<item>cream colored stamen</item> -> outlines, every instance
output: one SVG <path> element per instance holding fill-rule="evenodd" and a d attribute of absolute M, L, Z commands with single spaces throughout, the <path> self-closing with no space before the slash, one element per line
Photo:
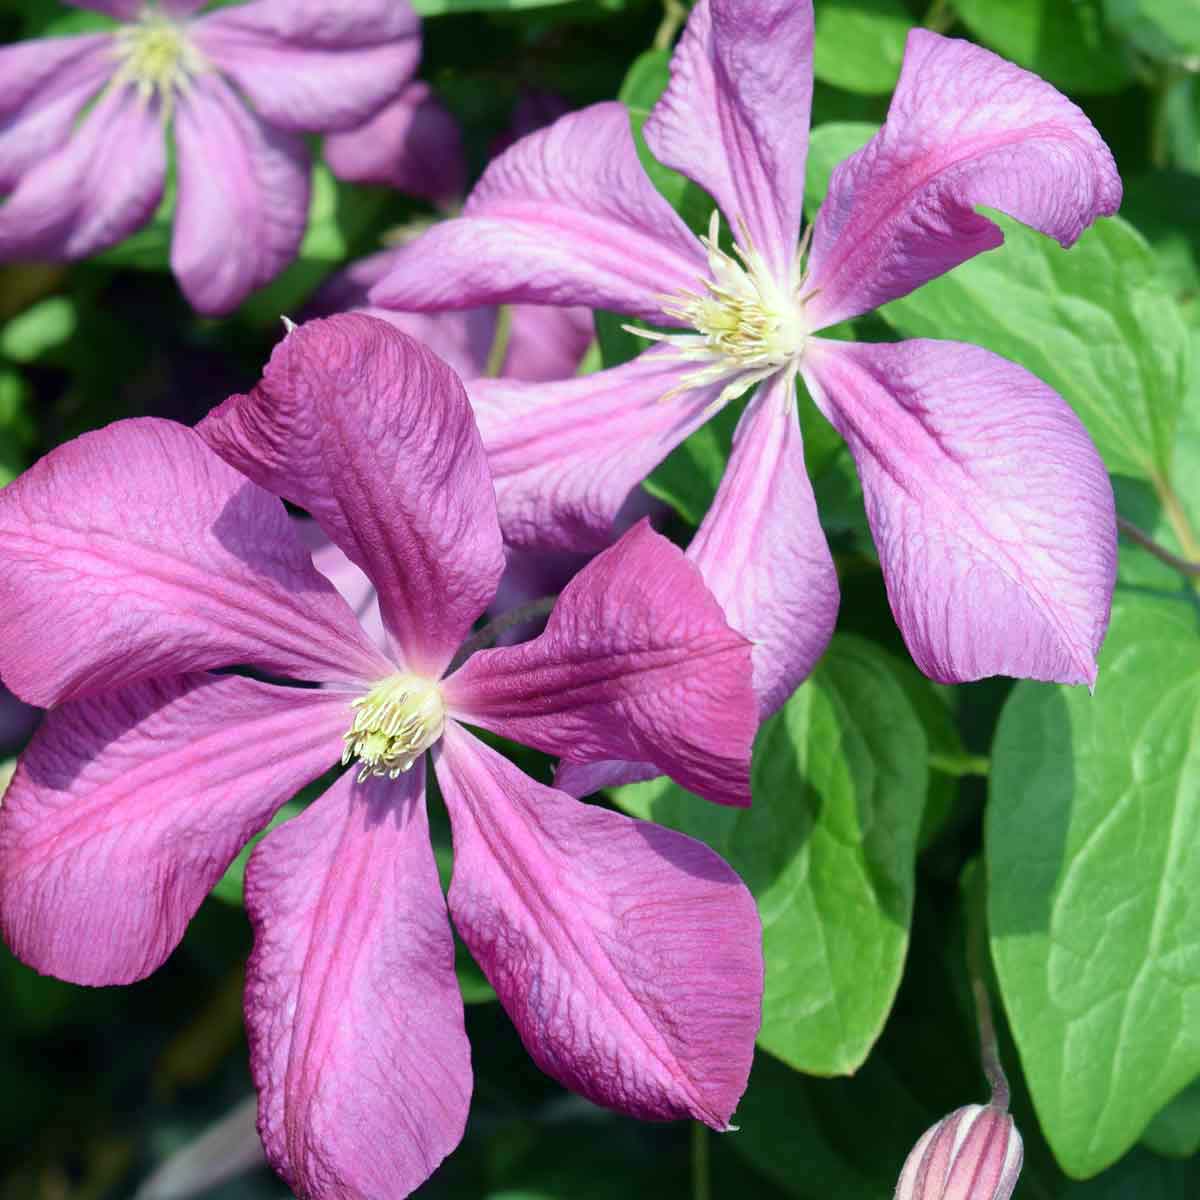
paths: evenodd
<path fill-rule="evenodd" d="M 694 329 L 692 334 L 670 334 L 624 326 L 635 335 L 672 346 L 680 357 L 702 363 L 661 399 L 665 401 L 687 390 L 729 380 L 713 407 L 719 407 L 803 354 L 810 330 L 805 320 L 800 281 L 789 287 L 780 285 L 750 238 L 744 223 L 740 222 L 734 258 L 719 247 L 719 213 L 714 211 L 707 236 L 701 238 L 707 254 L 710 277 L 704 281 L 703 292 L 687 290 L 663 298 L 663 313 Z M 798 252 L 793 278 L 802 281 L 801 261 L 803 244 Z"/>
<path fill-rule="evenodd" d="M 343 765 L 356 758 L 363 764 L 357 777 L 360 783 L 370 776 L 386 776 L 393 779 L 410 770 L 415 761 L 443 735 L 445 711 L 440 689 L 436 682 L 409 674 L 397 674 L 380 682 L 366 695 L 352 702 L 355 713 L 352 725 L 344 736 Z"/>
<path fill-rule="evenodd" d="M 186 92 L 193 76 L 208 69 L 207 60 L 189 40 L 185 28 L 158 10 L 147 8 L 136 22 L 127 25 L 115 34 L 115 51 L 120 63 L 113 82 L 136 86 L 143 100 L 148 102 L 157 95 L 166 111 L 170 111 L 176 92 Z"/>

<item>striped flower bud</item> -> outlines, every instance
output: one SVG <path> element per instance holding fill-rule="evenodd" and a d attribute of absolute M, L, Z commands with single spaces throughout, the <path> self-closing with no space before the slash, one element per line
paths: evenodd
<path fill-rule="evenodd" d="M 1023 1158 L 1022 1140 L 1009 1114 L 997 1105 L 967 1105 L 951 1113 L 925 1132 L 908 1156 L 895 1191 L 895 1200 L 1009 1200 L 1016 1184 Z"/>

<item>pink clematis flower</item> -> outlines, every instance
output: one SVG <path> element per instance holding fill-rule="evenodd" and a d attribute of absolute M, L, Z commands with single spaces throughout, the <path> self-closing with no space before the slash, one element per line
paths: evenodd
<path fill-rule="evenodd" d="M 80 259 L 120 242 L 148 221 L 162 198 L 167 169 L 166 126 L 174 131 L 176 198 L 170 265 L 190 303 L 202 313 L 224 314 L 293 259 L 308 221 L 310 163 L 302 133 L 354 128 L 403 90 L 419 59 L 419 21 L 406 0 L 359 0 L 335 5 L 319 0 L 260 0 L 196 16 L 205 0 L 78 0 L 122 22 L 114 32 L 35 40 L 0 50 L 0 193 L 12 191 L 0 207 L 0 258 Z M 92 100 L 94 104 L 75 128 L 79 115 Z"/>
<path fill-rule="evenodd" d="M 467 167 L 458 123 L 425 81 L 414 81 L 362 126 L 326 137 L 323 151 L 325 160 L 336 176 L 350 182 L 388 185 L 408 195 L 422 197 L 440 208 L 459 204 L 467 184 Z"/>
<path fill-rule="evenodd" d="M 671 82 L 643 128 L 651 152 L 707 189 L 731 225 L 734 252 L 722 248 L 716 215 L 707 238 L 697 239 L 651 184 L 640 165 L 624 107 L 602 102 L 519 142 L 487 170 L 456 221 L 441 224 L 401 252 L 371 301 L 399 308 L 460 308 L 501 301 L 584 305 L 627 313 L 682 332 L 650 332 L 655 344 L 631 363 L 578 379 L 537 386 L 488 380 L 469 387 L 496 482 L 504 535 L 513 543 L 576 547 L 599 542 L 628 490 L 717 409 L 758 385 L 739 424 L 723 483 L 689 551 L 735 626 L 753 641 L 756 685 L 765 713 L 784 701 L 823 650 L 835 621 L 838 585 L 804 467 L 795 395 L 797 374 L 855 456 L 894 614 L 916 663 L 934 679 L 960 682 L 996 673 L 1093 683 L 1115 576 L 1115 514 L 1104 467 L 1079 420 L 1056 393 L 1021 368 L 977 347 L 925 339 L 884 346 L 828 340 L 817 332 L 900 296 L 1003 240 L 997 226 L 974 209 L 992 204 L 1069 246 L 1095 217 L 1116 211 L 1122 190 L 1110 153 L 1083 113 L 1046 83 L 974 45 L 915 29 L 884 129 L 836 170 L 805 254 L 799 238 L 812 80 L 813 22 L 809 0 L 699 0 L 673 58 Z"/>
<path fill-rule="evenodd" d="M 276 349 L 259 387 L 218 407 L 197 432 L 159 419 L 126 420 L 61 447 L 0 493 L 0 603 L 6 615 L 0 678 L 27 701 L 53 707 L 23 758 L 0 813 L 0 926 L 13 951 L 37 969 L 85 984 L 128 983 L 156 969 L 242 845 L 291 794 L 341 759 L 352 767 L 303 813 L 258 844 L 246 870 L 246 905 L 257 936 L 248 967 L 246 1009 L 263 1142 L 272 1164 L 306 1200 L 379 1200 L 411 1192 L 461 1138 L 472 1080 L 448 922 L 429 841 L 423 794 L 427 749 L 452 819 L 455 860 L 449 913 L 542 1069 L 592 1100 L 647 1119 L 689 1116 L 725 1128 L 747 1078 L 762 998 L 761 930 L 750 893 L 714 852 L 679 834 L 581 803 L 534 781 L 462 726 L 469 722 L 577 762 L 612 756 L 646 758 L 699 794 L 723 803 L 745 804 L 755 717 L 748 652 L 683 554 L 643 523 L 594 561 L 565 589 L 543 636 L 519 647 L 480 651 L 446 673 L 502 573 L 502 544 L 485 457 L 462 386 L 440 360 L 383 322 L 355 314 L 299 326 Z M 303 547 L 278 496 L 304 507 L 375 585 L 388 646 L 379 650 Z M 236 664 L 323 685 L 308 689 L 212 671 Z"/>

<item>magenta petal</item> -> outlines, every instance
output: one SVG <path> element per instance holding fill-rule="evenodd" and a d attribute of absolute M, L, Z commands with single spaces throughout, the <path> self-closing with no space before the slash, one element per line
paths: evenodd
<path fill-rule="evenodd" d="M 744 415 L 735 434 L 732 454 L 718 492 L 687 552 L 725 612 L 731 626 L 750 640 L 760 719 L 778 709 L 813 668 L 832 636 L 838 607 L 838 582 L 805 466 L 793 375 L 782 371 L 763 384 Z"/>
<path fill-rule="evenodd" d="M 725 381 L 664 399 L 696 365 L 657 348 L 615 368 L 557 382 L 529 384 L 511 380 L 483 379 L 469 383 L 469 391 L 494 480 L 499 514 L 506 541 L 519 546 L 567 550 L 599 549 L 611 541 L 613 521 L 629 494 L 671 450 L 706 420 Z"/>
<path fill-rule="evenodd" d="M 321 316 L 352 310 L 386 321 L 434 351 L 463 379 L 471 379 L 485 374 L 496 331 L 497 309 L 489 308 L 432 312 L 404 312 L 368 306 L 369 289 L 386 274 L 397 250 L 385 249 L 358 260 L 333 276 L 319 289 L 307 311 L 308 315 Z"/>
<path fill-rule="evenodd" d="M 364 124 L 352 130 L 327 136 L 323 150 L 326 161 L 336 176 L 352 182 L 385 184 L 407 194 L 426 198 L 436 204 L 448 204 L 461 198 L 466 186 L 467 166 L 458 124 L 426 82 L 415 80 Z"/>
<path fill-rule="evenodd" d="M 14 189 L 23 173 L 64 146 L 84 104 L 99 91 L 112 70 L 111 39 L 103 34 L 72 37 L 42 38 L 0 48 L 0 193 Z"/>
<path fill-rule="evenodd" d="M 491 164 L 466 202 L 463 218 L 441 223 L 398 252 L 391 272 L 371 292 L 371 303 L 404 310 L 463 308 L 510 301 L 607 309 L 670 323 L 662 313 L 662 294 L 696 288 L 708 272 L 702 245 L 652 185 L 638 159 L 625 107 L 608 101 L 565 116 L 547 128 L 523 138 Z"/>
<path fill-rule="evenodd" d="M 493 596 L 505 564 L 492 487 L 483 450 L 461 382 L 436 356 L 386 323 L 360 314 L 344 314 L 297 327 L 276 346 L 261 382 L 250 394 L 231 397 L 201 423 L 200 432 L 223 457 L 264 486 L 307 510 L 376 586 L 385 625 L 409 669 L 437 676 L 446 666 L 473 623 Z"/>
<path fill-rule="evenodd" d="M 391 668 L 366 640 L 345 603 L 314 568 L 281 504 L 223 463 L 191 430 L 159 419 L 123 421 L 60 446 L 0 493 L 0 609 L 4 614 L 4 636 L 0 640 L 0 679 L 25 701 L 43 706 L 157 676 L 244 663 L 305 680 L 377 679 Z"/>
<path fill-rule="evenodd" d="M 591 312 L 585 308 L 561 308 L 527 305 L 514 305 L 510 311 L 510 329 L 508 346 L 501 371 L 503 377 L 516 380 L 545 381 L 564 379 L 574 375 L 596 334 Z"/>
<path fill-rule="evenodd" d="M 357 0 L 353 3 L 332 4 L 318 0 L 260 0 L 211 12 L 191 26 L 194 44 L 237 84 L 268 125 L 295 132 L 351 129 L 362 124 L 399 93 L 415 71 L 420 55 L 419 22 L 407 0 Z"/>
<path fill-rule="evenodd" d="M 312 555 L 314 567 L 329 580 L 351 608 L 363 629 L 373 644 L 385 651 L 388 643 L 379 608 L 378 597 L 374 586 L 361 569 L 353 563 L 337 545 L 333 543 L 315 521 L 297 518 L 295 525 L 297 533 Z"/>
<path fill-rule="evenodd" d="M 752 896 L 728 865 L 706 846 L 680 834 L 602 808 L 586 806 L 537 783 L 469 734 L 450 723 L 436 761 L 438 779 L 453 821 L 455 864 L 449 899 L 455 925 L 492 984 L 534 1061 L 551 1076 L 597 1103 L 646 1119 L 693 1118 L 725 1130 L 747 1081 L 760 1016 L 763 979 L 761 927 Z"/>
<path fill-rule="evenodd" d="M 1112 492 L 1104 466 L 1078 418 L 1058 394 L 1022 368 L 979 347 L 920 339 L 887 346 L 812 340 L 807 354 L 805 378 L 823 411 L 846 439 L 856 461 L 893 611 L 914 660 L 929 677 L 948 683 L 1000 674 L 1070 683 L 1094 683 L 1095 657 L 1107 627 L 1116 567 L 1116 531 Z"/>
<path fill-rule="evenodd" d="M 299 1196 L 343 1200 L 401 1200 L 424 1181 L 462 1137 L 471 1091 L 470 1055 L 454 966 L 454 948 L 430 843 L 423 794 L 424 768 L 420 763 L 398 781 L 372 779 L 358 786 L 349 772 L 307 810 L 268 835 L 252 854 L 246 873 L 246 907 L 255 928 L 255 945 L 247 969 L 246 1010 L 253 1076 L 260 1094 L 259 1129 L 269 1161 Z"/>
<path fill-rule="evenodd" d="M 918 29 L 910 32 L 901 75 L 883 129 L 861 150 L 837 167 L 815 225 L 806 291 L 816 292 L 806 307 L 812 328 L 824 328 L 904 295 L 978 253 L 1001 245 L 1004 236 L 994 222 L 974 211 L 979 204 L 994 207 L 1069 246 L 1097 216 L 1114 214 L 1121 201 L 1121 183 L 1109 150 L 1084 113 L 1049 84 L 980 47 Z"/>
<path fill-rule="evenodd" d="M 754 246 L 761 252 L 778 280 L 790 280 L 801 221 L 812 87 L 813 17 L 810 0 L 710 0 L 700 0 L 693 10 L 671 63 L 671 82 L 646 121 L 644 133 L 649 148 L 659 160 L 691 177 L 711 194 L 730 221 L 744 220 Z"/>
<path fill-rule="evenodd" d="M 450 714 L 575 763 L 620 759 L 651 762 L 691 791 L 722 804 L 749 804 L 749 759 L 757 722 L 748 643 L 730 628 L 695 566 L 644 521 L 589 563 L 564 589 L 540 638 L 525 644 L 476 652 L 443 687 Z"/>
<path fill-rule="evenodd" d="M 0 206 L 0 258 L 80 259 L 118 243 L 149 220 L 161 200 L 166 168 L 166 152 L 162 117 L 156 105 L 145 103 L 132 87 L 110 89 L 98 100 L 61 151 L 43 159 L 23 176 L 15 190 Z"/>
<path fill-rule="evenodd" d="M 309 160 L 303 140 L 265 125 L 218 75 L 201 78 L 177 101 L 175 123 L 178 152 L 178 190 L 171 254 L 171 267 L 191 304 L 200 312 L 217 315 L 231 311 L 254 289 L 266 283 L 295 258 L 307 225 L 309 201 Z"/>
<path fill-rule="evenodd" d="M 245 843 L 292 794 L 336 762 L 350 711 L 346 698 L 319 691 L 277 687 L 239 677 L 198 674 L 153 681 L 62 706 L 48 714 L 23 757 L 0 810 L 0 925 L 12 951 L 37 970 L 85 985 L 128 983 L 154 971 L 177 945 L 191 917 Z"/>

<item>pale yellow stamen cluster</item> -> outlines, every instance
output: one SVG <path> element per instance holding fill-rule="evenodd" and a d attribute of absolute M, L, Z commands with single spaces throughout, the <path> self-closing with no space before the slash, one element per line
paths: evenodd
<path fill-rule="evenodd" d="M 344 736 L 343 765 L 356 758 L 363 764 L 357 777 L 360 783 L 370 776 L 386 776 L 393 779 L 410 770 L 416 760 L 442 736 L 445 720 L 445 711 L 440 689 L 436 682 L 408 674 L 398 674 L 381 681 L 366 695 L 352 702 L 355 713 L 351 727 Z"/>
<path fill-rule="evenodd" d="M 704 281 L 703 292 L 687 290 L 663 298 L 663 313 L 696 330 L 694 334 L 667 334 L 625 326 L 636 335 L 672 346 L 681 357 L 702 363 L 661 399 L 667 400 L 684 391 L 729 379 L 713 407 L 720 406 L 802 355 L 809 333 L 801 297 L 801 260 L 806 247 L 802 244 L 797 252 L 793 286 L 779 285 L 760 253 L 754 248 L 745 225 L 740 223 L 734 258 L 719 246 L 719 213 L 713 212 L 707 236 L 701 238 L 707 254 L 710 277 Z"/>
<path fill-rule="evenodd" d="M 192 77 L 209 68 L 206 59 L 189 40 L 185 28 L 158 10 L 147 8 L 138 20 L 122 28 L 115 34 L 115 52 L 120 64 L 114 78 L 114 83 L 135 85 L 145 103 L 158 96 L 165 112 L 169 112 L 177 92 L 185 92 L 190 85 Z"/>

